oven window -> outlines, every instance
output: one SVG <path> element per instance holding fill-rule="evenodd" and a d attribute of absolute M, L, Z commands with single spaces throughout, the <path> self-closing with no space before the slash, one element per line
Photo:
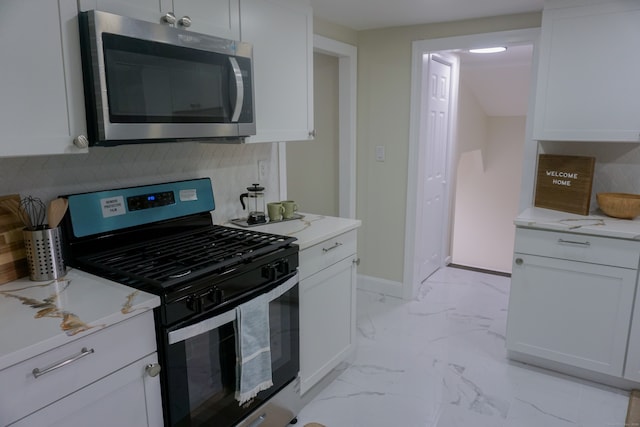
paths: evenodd
<path fill-rule="evenodd" d="M 209 426 L 223 427 L 235 425 L 276 392 L 298 376 L 299 364 L 298 285 L 279 297 L 270 303 L 269 309 L 273 386 L 269 389 L 262 392 L 252 401 L 241 407 L 235 397 L 236 371 L 236 340 L 234 322 L 227 323 L 217 328 L 168 346 L 165 363 L 167 378 L 164 392 L 168 403 L 170 426 L 190 427 Z"/>
<path fill-rule="evenodd" d="M 229 123 L 231 118 L 231 109 L 229 91 L 230 68 L 228 57 L 220 54 L 137 39 L 106 33 L 102 35 L 110 121 L 114 123 Z"/>

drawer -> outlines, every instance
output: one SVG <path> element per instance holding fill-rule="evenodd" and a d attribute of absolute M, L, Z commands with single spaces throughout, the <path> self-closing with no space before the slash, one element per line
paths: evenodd
<path fill-rule="evenodd" d="M 640 242 L 636 241 L 595 236 L 579 234 L 518 228 L 516 234 L 514 252 L 597 264 L 628 268 L 637 269 L 640 258 Z"/>
<path fill-rule="evenodd" d="M 0 425 L 4 426 L 13 422 L 80 389 L 141 358 L 156 351 L 153 311 L 148 311 L 139 315 L 61 346 L 0 371 L 0 385 L 3 391 L 0 395 Z M 49 367 L 77 358 L 58 368 L 43 374 L 36 378 L 32 372 L 36 368 L 42 371 Z M 86 355 L 79 357 L 83 349 L 90 351 Z"/>
<path fill-rule="evenodd" d="M 354 255 L 357 250 L 357 230 L 352 230 L 348 232 L 337 236 L 305 249 L 300 252 L 299 257 L 299 272 L 301 280 L 347 257 Z"/>

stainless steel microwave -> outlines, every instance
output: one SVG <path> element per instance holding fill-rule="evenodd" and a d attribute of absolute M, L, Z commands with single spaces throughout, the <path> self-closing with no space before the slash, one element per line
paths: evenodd
<path fill-rule="evenodd" d="M 136 143 L 193 140 L 219 142 L 241 142 L 256 131 L 253 93 L 252 46 L 245 43 L 182 30 L 165 25 L 137 20 L 100 11 L 91 10 L 79 14 L 80 37 L 89 146 L 107 146 Z"/>

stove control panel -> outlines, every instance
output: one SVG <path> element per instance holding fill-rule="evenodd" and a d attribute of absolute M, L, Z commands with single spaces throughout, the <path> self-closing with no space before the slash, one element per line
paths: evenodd
<path fill-rule="evenodd" d="M 165 191 L 163 192 L 154 193 L 132 196 L 127 198 L 127 206 L 129 211 L 134 211 L 170 205 L 175 204 L 175 197 L 173 191 Z"/>

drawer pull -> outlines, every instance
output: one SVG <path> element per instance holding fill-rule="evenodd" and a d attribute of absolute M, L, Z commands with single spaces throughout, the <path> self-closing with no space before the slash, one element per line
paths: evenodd
<path fill-rule="evenodd" d="M 161 370 L 161 366 L 157 363 L 152 363 L 154 364 L 150 364 L 146 365 L 145 370 L 147 374 L 151 377 L 155 377 L 159 374 Z"/>
<path fill-rule="evenodd" d="M 522 265 L 524 262 L 522 258 L 516 258 L 515 260 L 515 264 L 518 265 Z"/>
<path fill-rule="evenodd" d="M 562 244 L 566 244 L 583 246 L 587 247 L 590 246 L 590 242 L 589 241 L 583 242 L 567 240 L 560 238 L 558 239 L 558 243 Z"/>
<path fill-rule="evenodd" d="M 80 352 L 76 355 L 70 358 L 50 366 L 41 370 L 38 368 L 33 369 L 32 373 L 35 378 L 37 378 L 41 376 L 57 369 L 63 367 L 84 357 L 90 354 L 94 353 L 94 349 L 88 349 L 85 347 L 83 347 Z"/>
<path fill-rule="evenodd" d="M 323 248 L 323 253 L 326 253 L 339 247 L 342 246 L 342 243 L 338 242 L 337 241 L 334 245 L 328 248 Z"/>

